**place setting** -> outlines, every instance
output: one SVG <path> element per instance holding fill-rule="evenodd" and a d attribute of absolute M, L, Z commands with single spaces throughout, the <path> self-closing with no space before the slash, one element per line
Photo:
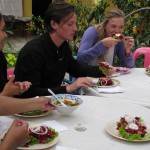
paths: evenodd
<path fill-rule="evenodd" d="M 13 115 L 17 117 L 30 118 L 35 118 L 42 117 L 52 114 L 53 110 L 43 110 L 45 111 L 39 110 L 33 110 L 35 111 L 30 111 L 17 114 L 15 114 Z M 39 96 L 36 96 L 37 99 Z"/>
<path fill-rule="evenodd" d="M 128 68 L 124 67 L 114 67 L 110 65 L 108 64 L 110 63 L 104 62 L 100 62 L 99 64 L 99 68 L 101 71 L 106 73 L 107 71 L 107 74 L 112 74 L 110 75 L 105 76 L 107 77 L 102 77 L 94 79 L 93 80 L 93 81 L 95 84 L 94 88 L 97 92 L 102 93 L 120 93 L 124 92 L 124 91 L 120 85 L 121 85 L 121 82 L 118 80 L 113 78 L 124 74 L 127 74 L 131 72 L 132 71 Z"/>
<path fill-rule="evenodd" d="M 46 149 L 53 146 L 57 144 L 59 140 L 59 132 L 62 132 L 68 130 L 68 128 L 64 126 L 55 120 L 51 120 L 40 123 L 29 125 L 29 129 L 28 130 L 29 134 L 29 138 L 26 144 L 22 147 L 19 147 L 16 149 L 21 150 L 39 150 Z M 69 94 L 54 94 L 51 89 L 47 90 L 53 95 L 49 96 L 45 96 L 51 98 L 51 104 L 55 106 L 56 106 L 56 111 L 57 111 L 59 115 L 66 116 L 71 115 L 83 102 L 83 100 L 79 97 L 75 95 Z M 35 118 L 47 116 L 53 112 L 53 110 L 48 111 L 44 111 L 36 110 L 35 111 L 31 111 L 23 113 L 15 114 L 14 116 L 20 117 L 31 118 Z M 6 130 L 0 135 L 0 139 L 3 139 L 5 135 L 7 130 Z M 65 148 L 67 150 L 67 148 L 62 146 L 57 145 L 56 148 L 60 150 Z M 52 114 L 55 115 L 55 113 Z"/>
<path fill-rule="evenodd" d="M 36 123 L 31 125 L 30 124 L 28 130 L 29 134 L 29 138 L 24 146 L 20 147 L 17 147 L 18 150 L 39 150 L 46 149 L 53 146 L 57 144 L 59 140 L 59 132 L 67 131 L 69 129 L 57 121 L 55 120 L 48 120 L 50 121 L 45 121 L 40 123 Z M 49 88 L 49 92 L 51 92 L 52 96 L 46 96 L 51 98 L 51 104 L 55 106 L 56 106 L 56 110 L 59 114 L 63 116 L 66 115 L 71 115 L 83 102 L 83 100 L 79 97 L 75 95 L 69 94 L 54 94 Z M 30 118 L 34 118 L 43 117 L 52 113 L 53 110 L 49 111 L 45 111 L 35 110 L 36 111 L 31 111 L 23 113 L 17 114 L 15 114 L 15 116 L 20 117 Z M 0 139 L 3 140 L 3 139 L 7 133 L 7 130 L 4 130 L 2 134 L 0 134 Z M 65 149 L 67 150 L 67 147 L 65 147 L 57 145 L 56 148 L 56 149 L 61 150 Z M 55 113 L 52 114 L 55 115 Z M 69 148 L 70 150 L 72 149 L 70 148 Z"/>
<path fill-rule="evenodd" d="M 109 72 L 113 72 L 113 74 L 109 76 L 105 76 L 110 78 L 115 77 L 126 74 L 131 73 L 131 69 L 126 67 L 114 67 L 110 65 L 106 62 L 100 62 L 99 65 L 99 69 L 102 71 L 106 71 L 107 70 Z"/>
<path fill-rule="evenodd" d="M 98 92 L 101 93 L 122 93 L 123 91 L 123 90 L 120 86 L 120 81 L 116 79 L 105 77 L 100 77 L 102 78 L 97 78 L 92 81 L 95 83 L 94 89 Z"/>
<path fill-rule="evenodd" d="M 50 120 L 52 121 L 46 121 L 41 123 L 29 125 L 28 131 L 29 133 L 29 137 L 25 145 L 21 147 L 17 147 L 18 150 L 40 150 L 48 148 L 53 146 L 57 144 L 59 140 L 59 132 L 62 132 L 68 130 L 67 128 L 58 122 L 54 120 Z M 3 138 L 5 138 L 5 134 L 7 134 L 7 130 L 5 130 L 0 136 L 1 141 L 3 141 Z"/>
<path fill-rule="evenodd" d="M 130 142 L 146 142 L 150 141 L 150 124 L 148 123 L 140 117 L 136 116 L 134 117 L 130 115 L 126 115 L 122 117 L 116 121 L 109 121 L 106 125 L 105 129 L 108 134 L 112 136 L 121 140 L 127 141 Z"/>
<path fill-rule="evenodd" d="M 51 114 L 52 112 L 52 110 L 43 111 L 37 110 L 33 111 L 31 111 L 17 114 L 14 114 L 14 116 L 28 118 L 34 118 L 46 116 Z"/>

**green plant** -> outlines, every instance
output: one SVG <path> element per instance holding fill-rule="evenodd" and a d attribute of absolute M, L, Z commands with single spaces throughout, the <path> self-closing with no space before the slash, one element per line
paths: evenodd
<path fill-rule="evenodd" d="M 77 20 L 77 30 L 74 36 L 73 41 L 68 42 L 70 43 L 70 46 L 73 53 L 73 55 L 76 55 L 78 51 L 78 47 L 83 34 L 86 29 L 90 24 L 88 20 L 89 20 L 90 14 L 91 14 L 93 9 L 94 9 L 95 5 L 93 2 L 90 7 L 87 5 L 85 1 L 75 0 L 70 0 L 69 2 L 74 6 L 76 10 Z"/>
<path fill-rule="evenodd" d="M 5 45 L 3 50 L 7 61 L 7 67 L 10 68 L 15 67 L 16 62 L 18 53 L 13 53 L 12 50 L 13 52 L 13 48 L 9 42 L 8 38 L 6 38 L 4 42 L 5 44 L 3 45 Z"/>
<path fill-rule="evenodd" d="M 90 17 L 88 21 L 91 22 L 93 19 L 95 23 L 100 23 L 103 19 L 105 12 L 106 8 L 109 7 L 109 3 L 107 2 L 102 1 L 98 1 L 97 5 L 95 7 L 90 15 Z"/>
<path fill-rule="evenodd" d="M 40 16 L 34 16 L 33 14 L 32 19 L 33 20 L 29 23 L 27 23 L 27 26 L 26 31 L 31 32 L 35 35 L 40 35 L 44 33 L 45 32 L 44 19 Z"/>
<path fill-rule="evenodd" d="M 11 68 L 15 66 L 17 60 L 17 56 L 15 54 L 9 53 L 7 55 L 6 53 L 6 58 L 8 66 L 6 67 Z"/>

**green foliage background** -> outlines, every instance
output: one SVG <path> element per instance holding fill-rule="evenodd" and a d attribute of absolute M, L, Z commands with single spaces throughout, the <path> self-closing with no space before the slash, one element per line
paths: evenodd
<path fill-rule="evenodd" d="M 150 0 L 111 0 L 114 4 L 115 6 L 124 11 L 124 12 L 126 16 L 131 13 L 125 20 L 125 29 L 124 34 L 126 35 L 133 36 L 135 40 L 135 44 L 133 50 L 133 51 L 138 48 L 144 46 L 149 46 L 150 48 Z M 78 0 L 70 0 L 69 2 L 73 5 L 74 5 L 76 9 L 77 19 L 77 26 L 78 30 L 75 34 L 73 41 L 70 41 L 70 45 L 73 53 L 73 55 L 77 55 L 79 44 L 83 35 L 84 31 L 90 26 L 101 22 L 106 12 L 106 9 L 109 7 L 110 1 L 99 0 L 97 4 L 94 3 L 94 2 L 89 5 L 84 1 Z M 40 35 L 45 32 L 44 23 L 44 19 L 39 16 L 33 16 L 32 18 L 32 22 L 29 23 L 27 29 L 25 29 L 29 32 L 32 32 L 32 34 Z M 13 64 L 15 64 L 16 60 L 14 57 L 18 57 L 13 54 L 7 56 L 8 63 L 9 67 L 13 67 Z M 143 62 L 144 56 L 140 56 L 136 61 L 136 67 L 143 67 Z M 11 46 L 10 46 L 8 42 L 7 41 L 8 46 L 6 49 L 6 54 L 10 53 Z M 145 10 L 141 10 L 136 13 L 134 12 L 137 10 L 142 9 L 145 8 Z M 14 63 L 11 62 L 13 61 Z"/>

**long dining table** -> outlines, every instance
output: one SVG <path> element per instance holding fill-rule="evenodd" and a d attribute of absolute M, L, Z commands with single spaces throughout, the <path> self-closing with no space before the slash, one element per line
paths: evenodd
<path fill-rule="evenodd" d="M 130 142 L 122 140 L 112 136 L 106 132 L 105 128 L 107 123 L 111 121 L 119 121 L 121 116 L 122 117 L 127 114 L 135 117 L 136 116 L 141 117 L 145 122 L 150 123 L 150 109 L 141 106 L 117 99 L 112 98 L 111 102 L 108 97 L 83 96 L 79 96 L 83 101 L 79 108 L 69 115 L 63 115 L 59 113 L 55 110 L 49 115 L 37 118 L 20 118 L 27 121 L 30 125 L 34 124 L 38 124 L 42 122 L 53 120 L 57 121 L 68 129 L 59 133 L 59 139 L 56 145 L 52 147 L 47 148 L 47 150 L 56 150 L 57 146 L 61 146 L 77 150 L 128 150 L 149 150 L 150 142 Z M 1 116 L 0 119 L 8 125 L 17 117 L 15 116 Z"/>
<path fill-rule="evenodd" d="M 110 99 L 110 102 L 113 98 L 113 101 L 117 100 L 134 103 L 140 105 L 150 108 L 150 74 L 148 74 L 145 72 L 145 68 L 132 68 L 129 73 L 125 74 L 122 74 L 118 76 L 112 78 L 116 79 L 120 81 L 120 87 L 122 88 L 123 92 L 121 93 L 102 93 L 98 92 L 92 87 L 90 87 L 82 88 L 83 93 L 86 95 L 97 96 L 102 97 L 106 97 Z"/>

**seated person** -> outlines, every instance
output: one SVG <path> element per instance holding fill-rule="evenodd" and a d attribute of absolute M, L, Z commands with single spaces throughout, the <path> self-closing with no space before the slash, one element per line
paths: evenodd
<path fill-rule="evenodd" d="M 0 14 L 0 95 L 4 95 L 9 96 L 17 95 L 23 92 L 24 92 L 29 89 L 29 88 L 31 84 L 31 83 L 26 81 L 24 82 L 14 82 L 13 84 L 13 81 L 15 77 L 11 77 L 10 81 L 8 83 L 7 76 L 7 61 L 3 52 L 4 40 L 7 36 L 6 32 L 5 31 L 5 23 L 1 13 Z"/>
<path fill-rule="evenodd" d="M 50 4 L 46 13 L 45 19 L 45 23 L 47 28 L 47 32 L 36 39 L 32 40 L 25 45 L 19 53 L 15 69 L 15 75 L 17 81 L 30 81 L 32 84 L 31 88 L 28 91 L 18 96 L 23 97 L 43 96 L 50 95 L 47 88 L 51 88 L 54 93 L 71 93 L 77 89 L 83 86 L 93 86 L 94 84 L 92 80 L 86 77 L 88 76 L 95 77 L 105 76 L 100 70 L 98 66 L 91 66 L 85 65 L 78 63 L 78 61 L 73 58 L 69 45 L 68 40 L 72 40 L 75 33 L 77 29 L 76 26 L 76 19 L 75 8 L 71 5 L 62 1 L 54 2 Z M 60 86 L 63 80 L 66 72 L 68 72 L 71 76 L 76 77 L 82 77 L 77 79 L 74 83 L 64 86 Z"/>
<path fill-rule="evenodd" d="M 42 111 L 47 110 L 52 108 L 56 108 L 53 106 L 51 106 L 50 102 L 51 102 L 50 98 L 44 97 L 35 98 L 34 96 L 34 98 L 22 99 L 5 96 L 0 96 L 0 116 L 3 115 L 9 115 L 13 114 L 26 112 L 34 110 L 44 110 Z M 50 103 L 50 107 L 49 105 Z"/>
<path fill-rule="evenodd" d="M 84 33 L 84 34 L 80 43 L 77 58 L 78 61 L 83 64 L 98 65 L 100 61 L 104 61 L 114 66 L 118 65 L 115 61 L 116 61 L 116 57 L 117 55 L 119 61 L 119 66 L 131 68 L 135 66 L 135 63 L 132 52 L 132 48 L 134 44 L 134 40 L 133 37 L 127 36 L 123 36 L 122 34 L 124 30 L 124 19 L 125 17 L 123 12 L 119 9 L 113 9 L 108 12 L 101 23 L 97 25 L 89 27 Z"/>
<path fill-rule="evenodd" d="M 51 102 L 50 98 L 43 97 L 37 98 L 32 98 L 23 100 L 10 97 L 2 96 L 0 96 L 0 115 L 10 115 L 12 114 L 25 112 L 35 110 L 47 110 L 55 108 L 51 106 L 50 103 Z M 31 83 L 29 82 L 15 82 L 13 83 L 15 76 L 11 77 L 8 83 L 6 83 L 7 81 L 7 62 L 3 52 L 2 53 L 3 45 L 4 47 L 3 41 L 7 36 L 5 30 L 5 23 L 1 13 L 0 14 L 0 91 L 0 95 L 5 95 L 9 96 L 16 95 L 20 93 L 24 92 L 30 87 Z M 0 150 L 15 150 L 18 146 L 22 146 L 27 142 L 28 138 L 28 124 L 24 121 L 16 119 L 12 124 L 3 140 L 3 141 L 0 145 Z"/>

